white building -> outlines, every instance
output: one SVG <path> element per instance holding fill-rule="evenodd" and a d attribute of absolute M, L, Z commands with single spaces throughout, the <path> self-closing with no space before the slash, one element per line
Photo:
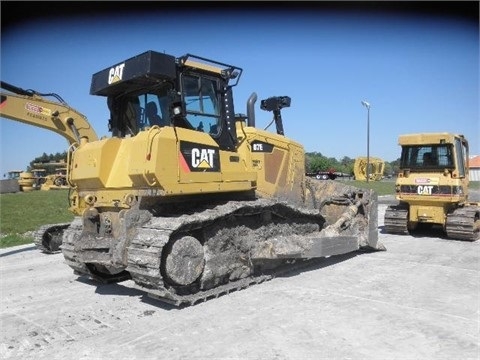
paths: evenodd
<path fill-rule="evenodd" d="M 480 181 L 480 155 L 474 155 L 469 157 L 469 161 L 468 165 L 469 167 L 470 181 Z"/>

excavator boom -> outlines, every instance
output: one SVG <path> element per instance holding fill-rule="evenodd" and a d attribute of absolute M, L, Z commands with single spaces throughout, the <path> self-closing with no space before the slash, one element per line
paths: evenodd
<path fill-rule="evenodd" d="M 85 116 L 71 107 L 57 94 L 41 94 L 35 91 L 23 89 L 2 81 L 0 95 L 0 116 L 12 120 L 50 130 L 64 137 L 70 145 L 97 141 L 98 137 Z M 34 242 L 39 249 L 47 253 L 54 253 L 60 251 L 61 239 L 63 232 L 70 224 L 50 224 L 43 226 L 34 233 Z M 56 101 L 46 99 L 47 96 L 54 97 Z"/>
<path fill-rule="evenodd" d="M 69 106 L 62 98 L 55 94 L 42 94 L 29 90 L 25 90 L 2 81 L 1 84 L 2 91 L 0 93 L 0 116 L 27 124 L 50 130 L 66 138 L 69 144 L 79 143 L 81 138 L 85 138 L 89 141 L 97 141 L 98 137 L 85 116 Z M 52 101 L 45 98 L 45 96 L 51 96 L 56 97 L 57 101 Z"/>

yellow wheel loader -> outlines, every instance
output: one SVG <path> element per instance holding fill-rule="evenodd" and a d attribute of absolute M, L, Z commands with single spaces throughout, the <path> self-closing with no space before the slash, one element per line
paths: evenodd
<path fill-rule="evenodd" d="M 8 171 L 8 179 L 10 179 L 18 181 L 19 189 L 21 191 L 26 192 L 30 192 L 34 190 L 35 180 L 34 176 L 31 172 L 19 170 L 10 170 L 12 171 Z"/>
<path fill-rule="evenodd" d="M 480 203 L 469 202 L 469 170 L 468 165 L 469 148 L 467 139 L 463 135 L 447 133 L 404 134 L 399 137 L 399 144 L 402 148 L 400 163 L 400 169 L 395 186 L 398 205 L 389 206 L 386 211 L 384 220 L 386 233 L 393 233 L 406 234 L 420 227 L 442 226 L 448 238 L 462 240 L 474 241 L 479 239 L 480 233 Z"/>
<path fill-rule="evenodd" d="M 192 304 L 267 280 L 283 269 L 288 269 L 312 259 L 364 250 L 384 250 L 378 240 L 377 217 L 377 198 L 374 192 L 334 182 L 316 183 L 305 178 L 305 154 L 302 146 L 284 135 L 281 110 L 290 106 L 289 96 L 274 96 L 261 101 L 260 108 L 273 114 L 276 133 L 255 128 L 255 92 L 247 101 L 247 115 L 234 113 L 233 90 L 242 75 L 242 68 L 189 54 L 179 57 L 148 51 L 113 65 L 93 75 L 90 94 L 104 97 L 110 111 L 109 128 L 113 136 L 99 140 L 84 117 L 64 104 L 47 103 L 36 93 L 31 93 L 7 84 L 10 93 L 2 92 L 2 116 L 40 126 L 49 127 L 65 136 L 70 144 L 67 162 L 70 209 L 77 217 L 63 232 L 62 252 L 68 265 L 77 273 L 104 282 L 129 279 L 151 296 L 175 305 Z"/>

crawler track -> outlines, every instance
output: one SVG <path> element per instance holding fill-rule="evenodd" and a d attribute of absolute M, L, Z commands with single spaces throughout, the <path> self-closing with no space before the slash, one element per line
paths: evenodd
<path fill-rule="evenodd" d="M 88 274 L 89 272 L 84 264 L 77 260 L 77 256 L 74 249 L 75 243 L 80 238 L 82 231 L 82 220 L 80 217 L 76 217 L 70 225 L 64 232 L 62 245 L 61 250 L 65 259 L 66 264 L 72 268 L 76 274 Z"/>
<path fill-rule="evenodd" d="M 127 269 L 136 285 L 151 296 L 175 305 L 193 304 L 253 285 L 271 279 L 272 275 L 258 272 L 251 254 L 259 239 L 264 239 L 266 234 L 279 236 L 302 235 L 318 231 L 323 225 L 323 218 L 314 212 L 299 209 L 265 200 L 248 202 L 232 202 L 198 212 L 193 215 L 186 215 L 174 218 L 154 218 L 138 230 L 128 249 L 128 265 Z M 174 284 L 169 278 L 165 268 L 166 256 L 172 240 L 182 234 L 195 234 L 201 241 L 205 250 L 205 262 L 203 272 L 199 279 L 185 286 Z M 277 265 L 284 266 L 285 261 L 277 261 Z"/>
<path fill-rule="evenodd" d="M 408 234 L 408 208 L 404 206 L 399 205 L 395 206 L 388 206 L 385 212 L 384 223 L 384 228 L 387 233 L 398 234 Z"/>
<path fill-rule="evenodd" d="M 132 209 L 118 214 L 111 212 L 102 214 L 103 218 L 117 225 L 115 233 L 96 233 L 97 226 L 82 226 L 82 220 L 78 217 L 65 232 L 62 248 L 66 263 L 79 275 L 87 275 L 100 282 L 116 282 L 131 278 L 137 287 L 152 297 L 177 306 L 194 304 L 263 282 L 279 274 L 310 265 L 317 258 L 333 255 L 351 253 L 362 248 L 382 249 L 375 236 L 368 242 L 369 224 L 362 211 L 352 215 L 353 200 L 334 205 L 336 210 L 345 209 L 345 215 L 335 216 L 335 224 L 330 223 L 316 208 L 298 207 L 286 202 L 268 199 L 225 201 L 214 204 L 175 204 L 165 206 L 154 216 L 155 211 Z M 340 224 L 341 218 L 346 222 Z"/>
<path fill-rule="evenodd" d="M 470 241 L 477 241 L 480 237 L 480 206 L 472 205 L 456 209 L 447 215 L 445 227 L 445 231 L 448 238 L 452 239 Z M 407 206 L 398 205 L 387 207 L 384 219 L 384 225 L 386 233 L 399 234 L 408 234 L 408 210 Z"/>
<path fill-rule="evenodd" d="M 34 242 L 37 248 L 43 252 L 51 254 L 61 252 L 60 246 L 62 245 L 62 239 L 64 231 L 70 226 L 70 223 L 60 223 L 58 224 L 50 224 L 41 226 L 34 234 Z"/>
<path fill-rule="evenodd" d="M 480 237 L 480 206 L 467 206 L 462 208 L 457 209 L 453 212 L 447 215 L 446 226 L 446 233 L 449 238 L 470 241 L 477 241 Z"/>

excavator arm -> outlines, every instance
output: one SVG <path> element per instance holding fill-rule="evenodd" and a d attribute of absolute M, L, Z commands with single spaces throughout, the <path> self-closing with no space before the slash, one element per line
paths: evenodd
<path fill-rule="evenodd" d="M 66 138 L 70 146 L 99 140 L 97 135 L 85 116 L 69 106 L 58 94 L 41 94 L 35 91 L 22 89 L 2 81 L 0 95 L 0 117 L 5 118 L 46 129 L 50 130 Z M 62 233 L 68 228 L 70 224 L 66 223 L 60 224 L 52 224 L 44 225 L 34 233 L 34 242 L 39 249 L 47 253 L 54 253 L 60 251 L 60 246 L 62 242 Z M 56 101 L 46 99 L 46 97 L 54 97 Z"/>
<path fill-rule="evenodd" d="M 82 138 L 89 142 L 98 140 L 98 137 L 85 116 L 69 106 L 61 97 L 55 94 L 41 94 L 35 91 L 22 89 L 2 81 L 0 95 L 0 116 L 6 118 L 50 130 L 66 138 L 69 144 L 79 143 Z M 45 98 L 45 96 L 55 97 L 57 101 L 52 101 Z"/>

